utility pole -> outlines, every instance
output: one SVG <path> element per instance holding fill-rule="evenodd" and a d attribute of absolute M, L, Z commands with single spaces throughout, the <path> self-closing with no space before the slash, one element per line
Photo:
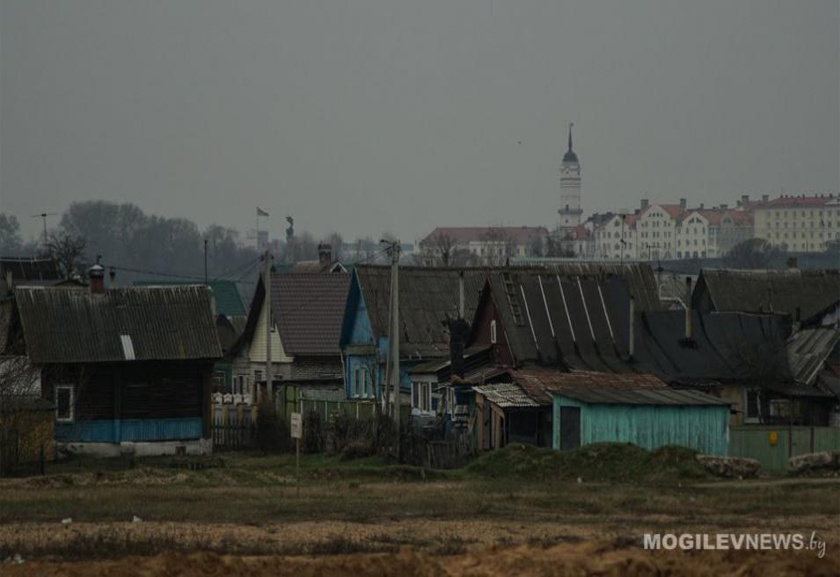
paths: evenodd
<path fill-rule="evenodd" d="M 264 257 L 265 265 L 263 278 L 265 289 L 265 296 L 263 304 L 265 308 L 266 314 L 266 368 L 265 372 L 266 380 L 266 393 L 268 394 L 270 402 L 274 402 L 273 390 L 272 359 L 272 342 L 271 344 L 272 328 L 271 293 L 271 256 L 269 248 L 267 246 Z"/>
<path fill-rule="evenodd" d="M 392 260 L 391 265 L 391 301 L 392 305 L 391 324 L 389 331 L 390 361 L 391 372 L 389 380 L 394 386 L 394 402 L 393 409 L 394 421 L 397 434 L 396 454 L 398 462 L 400 460 L 401 444 L 400 414 L 401 400 L 400 367 L 399 358 L 400 354 L 399 305 L 399 285 L 398 278 L 400 247 L 400 241 L 396 238 L 393 242 L 389 242 Z"/>

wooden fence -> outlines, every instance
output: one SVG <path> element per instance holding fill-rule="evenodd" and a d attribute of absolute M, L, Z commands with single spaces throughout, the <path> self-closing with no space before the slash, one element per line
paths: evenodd
<path fill-rule="evenodd" d="M 421 443 L 421 451 L 424 467 L 435 469 L 450 469 L 464 466 L 477 452 L 477 445 L 472 434 L 464 432 L 454 434 L 446 440 L 429 440 Z"/>
<path fill-rule="evenodd" d="M 249 448 L 253 446 L 255 438 L 255 409 L 248 405 L 218 404 L 212 404 L 212 436 L 214 450 L 232 450 Z"/>

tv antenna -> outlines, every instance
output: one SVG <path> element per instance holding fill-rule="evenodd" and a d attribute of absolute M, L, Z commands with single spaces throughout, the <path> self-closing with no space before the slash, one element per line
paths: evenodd
<path fill-rule="evenodd" d="M 32 215 L 32 218 L 41 218 L 43 221 L 44 241 L 45 246 L 48 242 L 47 231 L 47 217 L 52 216 L 56 216 L 58 213 L 39 213 L 41 214 Z"/>

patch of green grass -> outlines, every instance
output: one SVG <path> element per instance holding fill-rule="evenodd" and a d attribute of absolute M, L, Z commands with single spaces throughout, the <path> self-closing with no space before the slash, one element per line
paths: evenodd
<path fill-rule="evenodd" d="M 494 478 L 509 478 L 574 481 L 579 478 L 586 482 L 654 483 L 683 479 L 690 480 L 710 478 L 695 459 L 696 451 L 679 447 L 664 447 L 651 452 L 631 444 L 611 443 L 597 443 L 566 451 L 559 451 L 522 445 L 509 445 L 505 448 L 484 454 L 466 467 L 466 471 L 473 475 Z"/>

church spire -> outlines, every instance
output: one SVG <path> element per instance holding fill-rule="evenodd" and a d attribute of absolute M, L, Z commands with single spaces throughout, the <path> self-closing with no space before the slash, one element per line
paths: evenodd
<path fill-rule="evenodd" d="M 572 128 L 574 124 L 569 122 L 568 148 L 568 149 L 571 153 L 572 149 Z"/>

